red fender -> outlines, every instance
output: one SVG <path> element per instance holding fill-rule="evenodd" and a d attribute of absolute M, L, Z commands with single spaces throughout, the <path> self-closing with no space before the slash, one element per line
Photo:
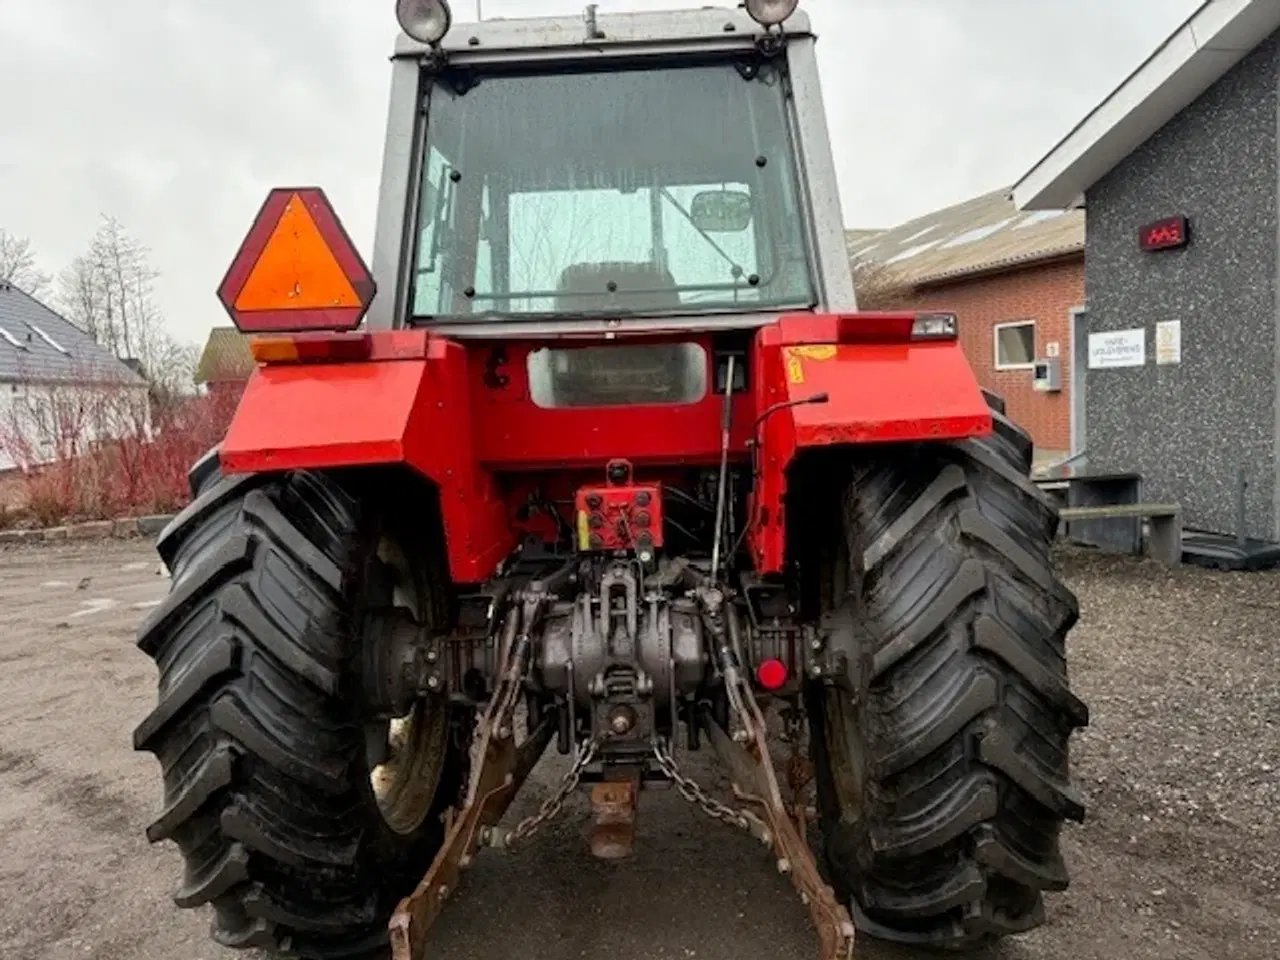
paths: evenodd
<path fill-rule="evenodd" d="M 992 429 L 991 412 L 966 357 L 956 339 L 910 341 L 913 314 L 862 314 L 846 316 L 791 314 L 757 333 L 756 346 L 755 408 L 766 417 L 759 430 L 758 481 L 753 499 L 748 540 L 758 573 L 780 573 L 786 562 L 785 509 L 788 467 L 805 448 L 897 442 L 949 441 L 988 435 Z M 803 403 L 822 394 L 828 399 L 822 403 Z M 768 414 L 779 404 L 797 404 Z"/>
<path fill-rule="evenodd" d="M 418 331 L 400 331 L 371 338 L 374 354 L 365 361 L 260 366 L 250 378 L 219 455 L 226 472 L 258 472 L 406 463 L 439 486 L 452 578 L 457 582 L 482 582 L 517 545 L 491 474 L 480 468 L 474 451 L 465 349 L 459 344 Z"/>

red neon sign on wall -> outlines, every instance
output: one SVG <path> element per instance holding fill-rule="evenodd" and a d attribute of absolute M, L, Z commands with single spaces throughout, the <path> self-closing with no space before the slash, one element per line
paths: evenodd
<path fill-rule="evenodd" d="M 1189 224 L 1186 217 L 1180 215 L 1160 220 L 1142 227 L 1139 232 L 1140 247 L 1146 251 L 1158 251 L 1182 247 L 1186 245 L 1189 239 Z"/>

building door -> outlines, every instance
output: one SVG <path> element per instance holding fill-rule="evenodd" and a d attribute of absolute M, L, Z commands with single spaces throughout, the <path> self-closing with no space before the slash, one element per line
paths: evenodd
<path fill-rule="evenodd" d="M 1070 425 L 1071 455 L 1075 457 L 1087 450 L 1086 415 L 1087 370 L 1088 362 L 1088 308 L 1078 307 L 1070 310 L 1071 346 L 1070 369 Z"/>

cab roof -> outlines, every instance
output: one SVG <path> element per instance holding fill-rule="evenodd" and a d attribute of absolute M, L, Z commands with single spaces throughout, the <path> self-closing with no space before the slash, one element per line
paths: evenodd
<path fill-rule="evenodd" d="M 543 50 L 600 50 L 670 44 L 712 43 L 729 47 L 748 47 L 767 32 L 742 9 L 723 7 L 707 7 L 699 9 L 616 13 L 598 12 L 595 22 L 603 37 L 589 40 L 586 17 L 494 18 L 477 23 L 455 23 L 440 45 L 445 52 L 475 54 Z M 400 32 L 395 48 L 395 57 L 413 57 L 423 55 L 430 48 Z M 811 24 L 807 13 L 798 9 L 782 26 L 787 35 L 811 35 Z"/>

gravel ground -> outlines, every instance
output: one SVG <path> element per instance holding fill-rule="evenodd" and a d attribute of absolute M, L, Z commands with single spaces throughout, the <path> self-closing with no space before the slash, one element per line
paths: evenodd
<path fill-rule="evenodd" d="M 1064 834 L 1073 887 L 1049 900 L 1047 926 L 1003 945 L 991 958 L 1006 960 L 1274 960 L 1280 953 L 1280 676 L 1274 639 L 1280 615 L 1280 574 L 1230 575 L 1187 569 L 1172 573 L 1147 563 L 1069 550 L 1061 562 L 1082 603 L 1082 619 L 1071 640 L 1073 682 L 1093 710 L 1093 725 L 1075 741 L 1076 776 L 1090 804 L 1089 822 Z M 0 920 L 2 960 L 231 960 L 235 955 L 208 942 L 206 916 L 174 909 L 167 897 L 181 870 L 172 846 L 149 847 L 141 834 L 161 801 L 155 761 L 130 749 L 131 730 L 154 703 L 154 668 L 131 644 L 136 621 L 167 589 L 147 544 L 37 546 L 0 552 Z M 484 854 L 432 935 L 432 956 L 466 960 L 535 956 L 549 960 L 610 957 L 616 960 L 815 960 L 817 944 L 801 907 L 755 843 L 706 821 L 671 792 L 653 791 L 642 799 L 636 860 L 616 867 L 590 861 L 583 849 L 585 797 L 578 797 L 523 858 Z M 564 770 L 552 756 L 518 802 L 514 815 L 530 813 Z M 908 960 L 918 955 L 861 940 L 859 960 Z M 702 756 L 688 766 L 707 785 L 716 782 Z"/>
<path fill-rule="evenodd" d="M 1072 953 L 1062 948 L 1061 957 L 1116 957 L 1122 945 L 1135 957 L 1270 959 L 1280 956 L 1280 619 L 1280 574 L 1222 574 L 1186 567 L 1173 572 L 1154 565 L 1073 550 L 1063 555 L 1063 567 L 1081 599 L 1081 620 L 1070 640 L 1072 683 L 1091 708 L 1093 721 L 1074 747 L 1075 773 L 1091 808 L 1086 826 L 1068 832 L 1067 857 L 1077 881 L 1071 890 L 1051 903 L 1052 927 L 1029 938 L 1040 944 L 1055 936 L 1053 928 L 1071 929 Z M 1113 929 L 1111 941 L 1097 934 Z"/>

